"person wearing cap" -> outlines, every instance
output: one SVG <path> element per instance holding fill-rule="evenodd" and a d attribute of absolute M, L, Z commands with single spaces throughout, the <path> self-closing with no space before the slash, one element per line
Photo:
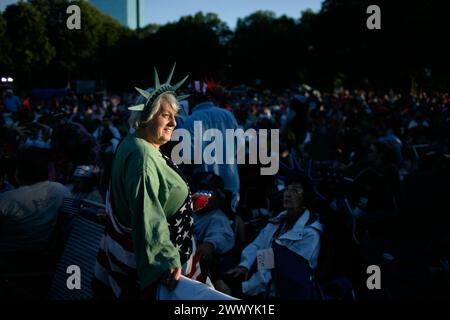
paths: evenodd
<path fill-rule="evenodd" d="M 170 84 L 175 64 L 165 84 L 160 84 L 158 75 L 155 68 L 155 90 L 149 91 L 136 88 L 142 96 L 138 105 L 128 108 L 132 111 L 129 121 L 135 132 L 128 134 L 118 147 L 113 161 L 111 181 L 106 203 L 107 219 L 106 229 L 97 258 L 93 288 L 96 295 L 100 298 L 157 298 L 158 285 L 163 285 L 172 291 L 176 286 L 182 272 L 188 276 L 191 272 L 191 256 L 195 249 L 193 241 L 193 229 L 192 202 L 188 184 L 182 173 L 172 161 L 160 152 L 160 147 L 170 140 L 176 124 L 175 118 L 179 107 L 178 100 L 183 99 L 174 93 L 183 83 L 187 77 L 174 86 Z"/>

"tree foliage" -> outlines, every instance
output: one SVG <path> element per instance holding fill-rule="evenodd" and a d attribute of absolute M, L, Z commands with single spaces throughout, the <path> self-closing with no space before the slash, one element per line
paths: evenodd
<path fill-rule="evenodd" d="M 41 12 L 36 7 L 29 3 L 19 2 L 18 4 L 7 7 L 2 16 L 6 22 L 6 36 L 10 44 L 9 56 L 13 63 L 12 70 L 19 75 L 26 78 L 29 82 L 32 70 L 43 70 L 55 56 L 55 50 L 49 40 L 46 30 L 44 17 Z"/>
<path fill-rule="evenodd" d="M 234 36 L 230 42 L 231 59 L 235 77 L 243 77 L 243 80 L 249 81 L 256 79 L 264 81 L 266 85 L 272 86 L 281 85 L 285 85 L 287 81 L 293 80 L 298 65 L 300 41 L 297 30 L 297 25 L 294 19 L 283 16 L 277 19 L 273 12 L 267 11 L 258 11 L 242 19 L 238 20 L 237 26 Z"/>
<path fill-rule="evenodd" d="M 10 55 L 11 45 L 7 36 L 6 35 L 6 29 L 7 25 L 6 21 L 2 15 L 0 15 L 0 49 L 1 47 L 0 54 L 0 70 L 3 70 L 3 72 L 11 72 L 11 66 L 13 62 L 12 61 L 10 57 Z"/>
<path fill-rule="evenodd" d="M 372 2 L 368 0 L 325 0 L 319 13 L 308 11 L 300 12 L 298 18 L 280 17 L 269 11 L 258 11 L 238 20 L 236 29 L 232 30 L 217 14 L 199 12 L 193 15 L 181 17 L 178 21 L 161 25 L 151 24 L 139 30 L 129 30 L 85 1 L 70 1 L 82 7 L 82 30 L 67 30 L 66 25 L 68 0 L 32 0 L 8 6 L 0 16 L 0 69 L 13 73 L 28 85 L 64 85 L 72 79 L 93 79 L 106 84 L 109 88 L 126 88 L 138 84 L 144 86 L 152 84 L 154 65 L 163 74 L 167 73 L 173 62 L 178 61 L 177 73 L 190 73 L 191 79 L 210 78 L 237 83 L 254 84 L 256 80 L 266 86 L 279 89 L 291 84 L 303 82 L 323 88 L 330 88 L 336 83 L 357 87 L 363 86 L 408 88 L 413 80 L 423 86 L 446 87 L 450 84 L 449 47 L 445 45 L 450 30 L 447 17 L 449 6 L 448 2 L 434 0 L 422 1 L 418 0 L 380 1 L 382 30 L 370 30 L 366 28 L 367 8 Z"/>

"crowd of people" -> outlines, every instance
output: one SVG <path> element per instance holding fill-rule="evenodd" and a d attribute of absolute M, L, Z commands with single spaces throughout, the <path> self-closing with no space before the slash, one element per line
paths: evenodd
<path fill-rule="evenodd" d="M 97 260 L 95 284 L 99 297 L 143 295 L 155 299 L 157 282 L 173 289 L 181 274 L 192 274 L 191 252 L 197 255 L 202 274 L 195 279 L 208 280 L 217 291 L 244 299 L 345 299 L 370 297 L 374 294 L 366 288 L 366 267 L 373 264 L 386 266 L 392 281 L 382 293 L 388 297 L 405 297 L 420 294 L 432 297 L 449 294 L 448 269 L 450 239 L 447 196 L 450 178 L 450 95 L 442 92 L 418 92 L 404 93 L 341 89 L 330 92 L 322 92 L 305 85 L 288 88 L 280 93 L 242 85 L 225 88 L 217 83 L 197 81 L 181 88 L 191 97 L 178 103 L 162 93 L 154 101 L 150 95 L 156 88 L 143 92 L 148 101 L 140 102 L 137 93 L 79 95 L 69 89 L 62 95 L 44 99 L 30 95 L 16 96 L 12 89 L 4 89 L 0 106 L 0 269 L 22 254 L 45 251 L 52 239 L 65 198 L 83 199 L 101 205 L 107 204 L 106 235 Z M 201 121 L 205 129 L 280 129 L 279 150 L 280 170 L 275 176 L 260 175 L 261 164 L 176 165 L 169 159 L 174 142 L 169 142 L 172 132 L 178 128 L 193 130 L 193 121 Z M 411 279 L 404 279 L 404 283 L 396 278 L 402 265 L 412 265 L 409 274 L 424 280 L 420 286 Z M 143 106 L 137 119 L 128 108 L 137 102 Z M 122 277 L 110 273 L 115 267 L 127 273 L 127 284 Z M 128 248 L 125 255 L 111 248 Z M 116 262 L 109 254 L 125 259 Z M 147 111 L 148 104 L 159 107 Z"/>

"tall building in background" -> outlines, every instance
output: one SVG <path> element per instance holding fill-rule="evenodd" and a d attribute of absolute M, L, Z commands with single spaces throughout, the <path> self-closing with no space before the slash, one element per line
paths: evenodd
<path fill-rule="evenodd" d="M 90 0 L 91 3 L 97 8 L 104 13 L 116 19 L 123 25 L 133 29 L 137 28 L 138 21 L 137 17 L 139 13 L 137 5 L 139 2 L 139 0 Z"/>

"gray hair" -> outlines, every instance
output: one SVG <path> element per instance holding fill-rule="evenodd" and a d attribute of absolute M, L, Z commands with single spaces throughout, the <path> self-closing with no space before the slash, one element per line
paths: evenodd
<path fill-rule="evenodd" d="M 173 108 L 176 113 L 179 109 L 179 103 L 177 99 L 173 93 L 169 92 L 166 92 L 157 97 L 157 98 L 151 107 L 151 111 L 147 119 L 141 119 L 142 111 L 132 111 L 128 120 L 130 127 L 136 129 L 141 126 L 145 126 L 153 117 L 154 115 L 158 113 L 161 108 L 162 101 L 166 101 Z M 141 104 L 146 102 L 144 97 L 140 96 L 139 97 L 136 102 L 136 104 Z"/>

